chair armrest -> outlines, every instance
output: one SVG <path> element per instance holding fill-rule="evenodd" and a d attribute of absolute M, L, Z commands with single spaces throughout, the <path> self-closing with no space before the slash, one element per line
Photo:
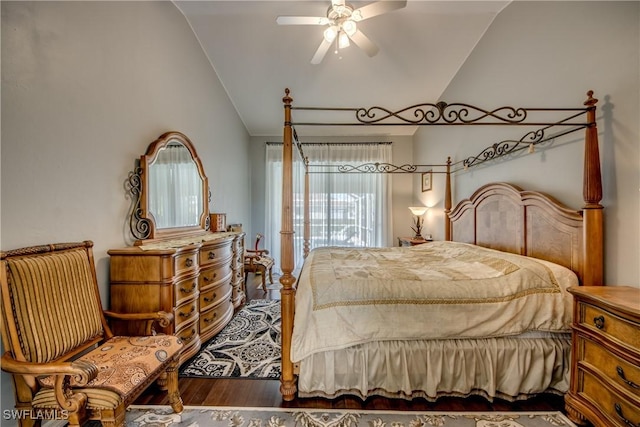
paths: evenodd
<path fill-rule="evenodd" d="M 77 385 L 83 386 L 98 376 L 98 369 L 96 365 L 86 360 L 78 360 L 71 362 L 55 362 L 39 363 L 15 360 L 12 356 L 10 352 L 5 352 L 1 359 L 2 370 L 13 374 L 17 374 L 37 376 L 47 376 L 52 375 L 73 376 Z"/>
<path fill-rule="evenodd" d="M 269 254 L 269 251 L 265 249 L 260 250 L 256 250 L 246 249 L 245 251 L 249 253 L 254 253 L 258 255 L 259 256 L 265 255 Z"/>
<path fill-rule="evenodd" d="M 159 327 L 164 328 L 169 327 L 172 323 L 174 318 L 173 314 L 162 311 L 151 313 L 121 313 L 105 310 L 104 315 L 108 318 L 118 320 L 139 321 L 144 322 L 145 326 L 144 330 L 146 335 L 155 335 L 155 331 L 153 327 L 156 321 Z"/>
<path fill-rule="evenodd" d="M 2 370 L 13 374 L 17 374 L 33 376 L 54 376 L 54 389 L 57 402 L 63 410 L 76 411 L 86 403 L 87 397 L 85 393 L 73 393 L 72 388 L 85 386 L 99 375 L 98 367 L 94 363 L 84 360 L 78 360 L 70 362 L 56 362 L 38 363 L 14 360 L 10 352 L 5 352 L 0 360 Z M 73 377 L 73 387 L 71 387 L 71 377 Z"/>

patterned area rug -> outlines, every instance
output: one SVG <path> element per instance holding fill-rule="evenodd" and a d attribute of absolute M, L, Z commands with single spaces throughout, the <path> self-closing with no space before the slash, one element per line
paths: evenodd
<path fill-rule="evenodd" d="M 126 427 L 167 427 L 171 425 L 193 427 L 214 427 L 218 426 L 251 427 L 280 427 L 289 426 L 312 427 L 353 427 L 357 426 L 376 427 L 421 427 L 433 426 L 456 427 L 544 427 L 557 426 L 576 427 L 561 412 L 510 412 L 506 413 L 486 412 L 418 412 L 312 409 L 208 407 L 186 407 L 182 414 L 173 414 L 169 406 L 131 406 L 126 413 Z"/>
<path fill-rule="evenodd" d="M 274 300 L 251 300 L 238 312 L 221 332 L 205 344 L 198 354 L 182 366 L 180 373 L 181 377 L 232 378 L 279 379 L 280 375 L 281 354 L 280 341 L 281 326 L 280 301 Z"/>
<path fill-rule="evenodd" d="M 277 272 L 272 274 L 273 279 L 273 283 L 269 283 L 268 277 L 266 281 L 266 286 L 267 290 L 278 290 L 282 289 L 282 285 L 279 282 L 280 276 Z M 252 282 L 256 285 L 256 289 L 262 290 L 262 286 L 261 279 L 259 273 L 255 275 L 259 278 Z"/>

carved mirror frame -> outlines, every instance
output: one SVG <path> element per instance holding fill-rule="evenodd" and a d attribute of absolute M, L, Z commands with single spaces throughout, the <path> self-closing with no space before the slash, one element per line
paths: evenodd
<path fill-rule="evenodd" d="M 192 143 L 187 136 L 179 132 L 171 131 L 163 134 L 149 145 L 145 154 L 140 157 L 135 171 L 130 174 L 129 181 L 130 190 L 135 199 L 135 205 L 131 215 L 130 225 L 132 236 L 138 239 L 137 244 L 146 239 L 165 239 L 209 230 L 209 208 L 210 196 L 208 182 L 203 166 Z M 151 194 L 149 188 L 150 169 L 157 160 L 161 152 L 172 144 L 182 144 L 188 151 L 196 167 L 196 171 L 202 183 L 201 189 L 202 210 L 196 224 L 177 225 L 169 228 L 158 228 L 153 214 L 150 210 L 150 200 Z"/>

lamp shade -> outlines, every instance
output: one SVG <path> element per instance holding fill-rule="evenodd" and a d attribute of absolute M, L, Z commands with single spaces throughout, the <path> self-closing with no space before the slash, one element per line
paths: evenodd
<path fill-rule="evenodd" d="M 330 43 L 337 37 L 338 33 L 338 27 L 336 26 L 329 26 L 324 32 L 324 38 L 326 42 Z"/>
<path fill-rule="evenodd" d="M 340 49 L 342 49 L 350 46 L 349 38 L 347 34 L 345 32 L 341 31 L 339 34 L 338 41 L 338 45 Z"/>
<path fill-rule="evenodd" d="M 425 214 L 428 209 L 428 207 L 424 207 L 410 207 L 409 208 L 413 214 L 417 216 L 421 216 Z"/>

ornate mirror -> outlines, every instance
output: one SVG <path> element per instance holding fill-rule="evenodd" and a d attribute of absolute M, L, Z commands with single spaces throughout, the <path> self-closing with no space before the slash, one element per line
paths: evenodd
<path fill-rule="evenodd" d="M 131 217 L 131 229 L 133 236 L 140 240 L 177 236 L 187 233 L 203 231 L 209 228 L 209 217 L 208 212 L 209 196 L 208 180 L 204 172 L 203 167 L 191 142 L 184 134 L 177 132 L 167 132 L 150 144 L 146 152 L 140 159 L 135 173 L 130 177 L 131 191 L 134 195 L 138 192 L 138 203 Z"/>

